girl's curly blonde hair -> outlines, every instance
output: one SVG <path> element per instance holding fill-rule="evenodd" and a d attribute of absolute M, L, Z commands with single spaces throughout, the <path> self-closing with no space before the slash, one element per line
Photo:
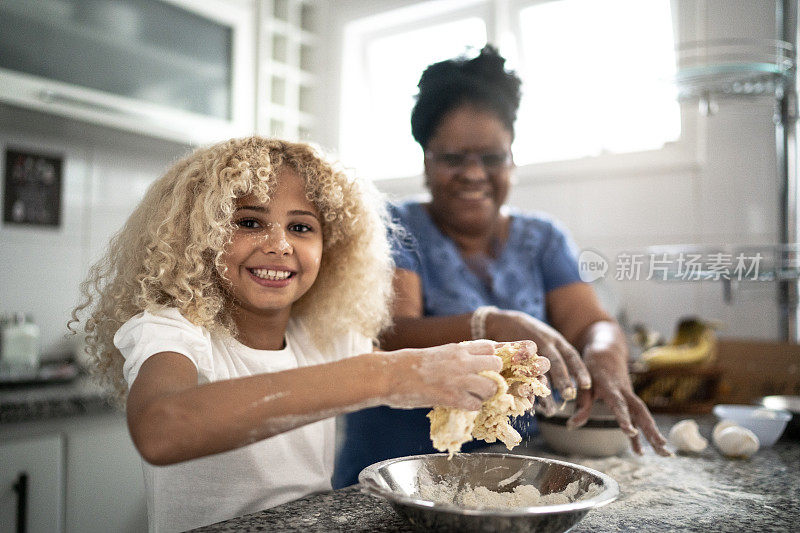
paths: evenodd
<path fill-rule="evenodd" d="M 119 399 L 124 399 L 128 390 L 122 375 L 123 357 L 113 344 L 114 333 L 130 318 L 143 311 L 169 306 L 177 308 L 189 321 L 212 332 L 235 335 L 235 325 L 230 314 L 230 297 L 221 284 L 225 269 L 222 256 L 234 229 L 232 221 L 236 198 L 253 194 L 266 203 L 275 189 L 278 170 L 288 166 L 305 181 L 307 197 L 319 211 L 323 229 L 323 253 L 318 277 L 308 292 L 293 305 L 292 315 L 303 320 L 318 346 L 351 329 L 373 338 L 390 322 L 389 305 L 391 294 L 392 264 L 387 236 L 388 220 L 382 199 L 373 185 L 353 178 L 334 166 L 309 145 L 253 136 L 198 149 L 174 165 L 165 175 L 153 183 L 122 229 L 113 237 L 103 258 L 91 267 L 88 278 L 81 285 L 82 301 L 73 311 L 68 327 L 80 321 L 79 316 L 89 309 L 85 324 L 87 354 L 94 374 L 105 384 L 111 386 Z"/>

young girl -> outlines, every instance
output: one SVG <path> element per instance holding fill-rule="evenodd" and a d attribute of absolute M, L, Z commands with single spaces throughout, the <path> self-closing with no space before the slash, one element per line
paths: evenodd
<path fill-rule="evenodd" d="M 230 140 L 192 153 L 155 182 L 82 287 L 85 300 L 73 313 L 73 323 L 84 308 L 92 310 L 85 324 L 89 354 L 96 370 L 127 404 L 127 420 L 133 441 L 142 456 L 151 530 L 184 530 L 249 513 L 330 488 L 334 448 L 334 415 L 380 404 L 408 408 L 441 405 L 474 410 L 495 391 L 495 384 L 476 373 L 502 367 L 489 341 L 389 352 L 372 352 L 372 340 L 387 323 L 392 268 L 379 199 L 374 190 L 336 170 L 309 146 L 258 137 Z"/>

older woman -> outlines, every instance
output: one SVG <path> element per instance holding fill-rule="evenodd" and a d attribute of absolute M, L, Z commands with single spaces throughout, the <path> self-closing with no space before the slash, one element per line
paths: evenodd
<path fill-rule="evenodd" d="M 504 68 L 505 60 L 488 44 L 477 57 L 448 60 L 428 66 L 419 81 L 419 92 L 411 120 L 413 135 L 424 151 L 425 176 L 431 199 L 425 203 L 410 201 L 393 207 L 394 217 L 405 228 L 396 247 L 394 327 L 382 337 L 383 348 L 422 347 L 475 338 L 503 341 L 531 339 L 551 362 L 550 383 L 563 399 L 576 399 L 576 411 L 567 424 L 573 428 L 585 423 L 594 400 L 602 400 L 614 413 L 622 429 L 629 435 L 634 452 L 641 453 L 640 431 L 659 454 L 668 455 L 663 438 L 643 402 L 633 392 L 628 373 L 626 338 L 617 323 L 603 310 L 590 285 L 581 282 L 571 243 L 558 226 L 548 219 L 517 212 L 505 206 L 514 167 L 511 148 L 520 93 L 520 78 Z M 361 467 L 391 457 L 432 452 L 425 410 L 400 410 L 375 408 L 348 415 L 344 439 L 339 454 L 334 486 L 353 484 Z M 543 410 L 552 414 L 554 407 L 551 399 L 542 404 Z M 516 426 L 524 432 L 532 426 L 529 419 Z"/>

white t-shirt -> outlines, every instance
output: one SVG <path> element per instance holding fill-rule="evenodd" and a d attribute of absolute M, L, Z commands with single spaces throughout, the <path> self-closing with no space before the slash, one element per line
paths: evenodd
<path fill-rule="evenodd" d="M 182 531 L 275 506 L 311 493 L 331 489 L 335 432 L 334 418 L 309 424 L 241 448 L 168 466 L 154 466 L 142 460 L 145 481 L 150 531 Z M 292 318 L 287 327 L 285 348 L 277 351 L 251 349 L 232 338 L 210 335 L 207 330 L 191 323 L 173 307 L 155 313 L 143 312 L 128 320 L 116 333 L 113 342 L 125 358 L 123 373 L 130 389 L 145 359 L 157 353 L 171 351 L 186 355 L 197 367 L 199 384 L 329 362 L 372 351 L 371 340 L 354 332 L 333 342 L 323 354 L 314 346 L 302 324 Z"/>

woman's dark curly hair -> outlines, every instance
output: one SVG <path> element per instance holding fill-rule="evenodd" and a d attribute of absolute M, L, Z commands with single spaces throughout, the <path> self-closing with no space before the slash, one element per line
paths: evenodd
<path fill-rule="evenodd" d="M 469 104 L 484 108 L 496 113 L 513 137 L 516 115 L 520 100 L 520 91 L 521 79 L 513 72 L 504 69 L 505 60 L 492 45 L 487 44 L 476 57 L 469 59 L 465 56 L 450 59 L 429 65 L 422 74 L 418 84 L 419 90 L 411 116 L 412 135 L 424 150 L 444 115 L 463 104 Z"/>

